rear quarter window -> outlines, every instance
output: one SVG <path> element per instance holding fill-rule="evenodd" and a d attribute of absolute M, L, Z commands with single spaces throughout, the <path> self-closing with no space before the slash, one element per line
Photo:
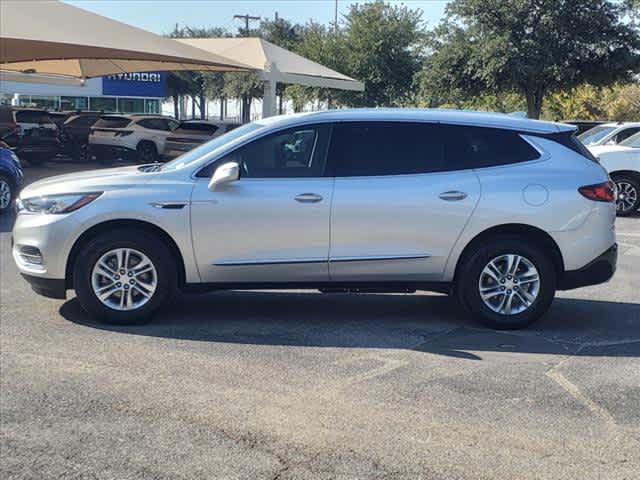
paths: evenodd
<path fill-rule="evenodd" d="M 484 168 L 514 164 L 539 159 L 541 154 L 532 145 L 522 138 L 519 132 L 510 130 L 483 127 L 442 125 L 441 130 L 444 141 L 446 162 L 451 170 Z"/>

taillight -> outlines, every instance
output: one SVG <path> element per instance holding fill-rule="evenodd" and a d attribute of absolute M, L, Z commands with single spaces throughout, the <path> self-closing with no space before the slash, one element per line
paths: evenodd
<path fill-rule="evenodd" d="M 134 132 L 130 130 L 126 130 L 124 131 L 117 131 L 114 136 L 117 137 L 122 137 L 127 136 L 133 133 Z"/>
<path fill-rule="evenodd" d="M 616 189 L 615 185 L 611 180 L 603 183 L 584 186 L 580 187 L 578 190 L 583 196 L 593 201 L 606 202 L 615 202 L 616 196 Z"/>

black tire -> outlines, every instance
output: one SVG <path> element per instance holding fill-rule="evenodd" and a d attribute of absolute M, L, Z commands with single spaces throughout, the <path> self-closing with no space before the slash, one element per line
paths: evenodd
<path fill-rule="evenodd" d="M 620 174 L 612 175 L 612 178 L 616 185 L 618 193 L 618 197 L 616 200 L 616 212 L 617 216 L 623 217 L 631 215 L 638 211 L 640 207 L 640 182 L 638 178 L 630 175 Z M 626 202 L 623 201 L 622 195 L 627 194 Z M 632 198 L 630 202 L 629 199 L 630 194 Z"/>
<path fill-rule="evenodd" d="M 93 238 L 83 245 L 74 263 L 73 278 L 73 285 L 81 306 L 93 317 L 114 324 L 122 325 L 146 323 L 154 312 L 173 297 L 177 289 L 176 280 L 177 276 L 176 265 L 170 250 L 162 241 L 152 234 L 143 230 L 129 229 L 116 229 Z M 106 253 L 117 248 L 130 248 L 142 253 L 147 256 L 155 268 L 157 275 L 157 285 L 155 291 L 145 304 L 136 309 L 123 311 L 114 309 L 102 302 L 96 295 L 92 286 L 92 271 L 99 259 Z"/>
<path fill-rule="evenodd" d="M 137 155 L 137 159 L 139 163 L 144 164 L 148 164 L 157 162 L 158 157 L 158 153 L 156 147 L 154 143 L 149 141 L 142 141 L 136 146 Z"/>
<path fill-rule="evenodd" d="M 549 249 L 543 249 L 522 237 L 511 235 L 500 235 L 477 247 L 471 252 L 465 254 L 457 273 L 456 290 L 463 307 L 481 323 L 491 328 L 500 330 L 517 329 L 525 327 L 542 317 L 548 310 L 555 296 L 557 277 L 556 269 L 552 260 L 547 253 Z M 493 260 L 501 256 L 510 254 L 520 255 L 531 262 L 537 271 L 540 279 L 538 293 L 531 305 L 522 312 L 509 315 L 496 312 L 489 308 L 482 299 L 480 293 L 480 277 L 485 267 Z"/>
<path fill-rule="evenodd" d="M 15 199 L 15 188 L 12 181 L 7 177 L 3 175 L 0 175 L 0 213 L 4 213 L 11 210 Z M 8 202 L 4 196 L 4 195 L 8 195 Z"/>

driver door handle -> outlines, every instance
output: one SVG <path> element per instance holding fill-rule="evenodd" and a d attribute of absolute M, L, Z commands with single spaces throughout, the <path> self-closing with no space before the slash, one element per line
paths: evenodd
<path fill-rule="evenodd" d="M 297 195 L 294 199 L 298 202 L 301 203 L 317 203 L 323 200 L 323 196 L 313 193 L 305 193 Z"/>
<path fill-rule="evenodd" d="M 439 198 L 446 201 L 459 201 L 464 199 L 467 197 L 467 193 L 459 191 L 447 191 L 447 192 L 440 193 Z"/>

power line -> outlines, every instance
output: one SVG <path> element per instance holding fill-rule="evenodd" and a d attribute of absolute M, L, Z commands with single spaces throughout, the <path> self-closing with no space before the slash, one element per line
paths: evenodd
<path fill-rule="evenodd" d="M 258 16 L 251 16 L 247 14 L 243 15 L 241 15 L 237 14 L 232 17 L 235 19 L 243 19 L 245 22 L 245 31 L 248 36 L 249 30 L 249 21 L 258 21 L 262 18 Z"/>

